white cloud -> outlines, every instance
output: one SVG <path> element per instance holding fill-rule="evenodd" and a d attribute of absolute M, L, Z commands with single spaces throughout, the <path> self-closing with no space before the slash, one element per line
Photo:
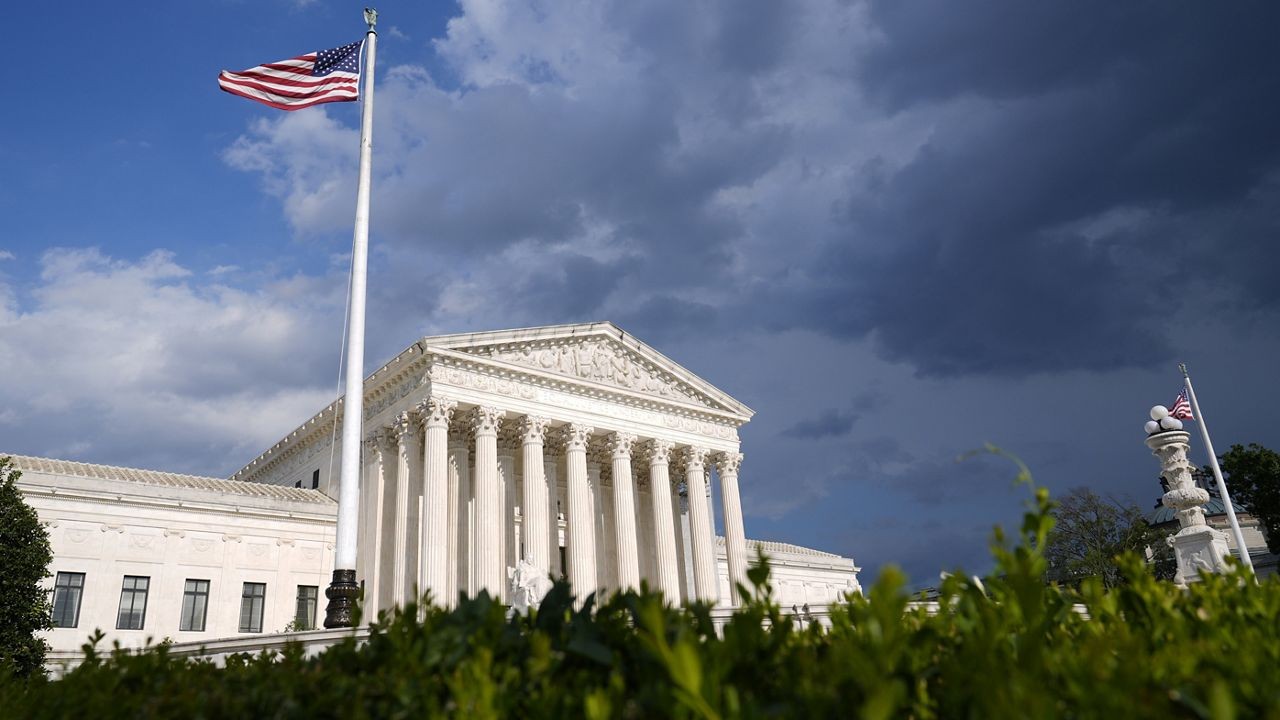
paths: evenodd
<path fill-rule="evenodd" d="M 16 256 L 12 252 L 5 250 L 0 250 L 0 261 L 10 260 L 14 260 Z"/>
<path fill-rule="evenodd" d="M 6 421 L 5 450 L 212 473 L 228 473 L 331 399 L 344 287 L 340 278 L 284 277 L 251 292 L 196 280 L 171 252 L 156 251 L 136 261 L 117 260 L 95 249 L 53 249 L 41 257 L 39 280 L 21 295 L 31 301 L 21 308 L 14 288 L 0 285 L 0 367 L 0 402 Z M 211 465 L 209 447 L 220 451 Z M 34 429 L 58 427 L 54 435 Z"/>

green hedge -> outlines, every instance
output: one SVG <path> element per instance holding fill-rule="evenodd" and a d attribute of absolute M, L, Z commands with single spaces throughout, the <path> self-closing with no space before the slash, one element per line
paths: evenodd
<path fill-rule="evenodd" d="M 277 717 L 416 718 L 454 715 L 472 718 L 847 717 L 887 718 L 1194 717 L 1280 717 L 1280 582 L 1253 583 L 1245 574 L 1209 577 L 1186 592 L 1151 578 L 1136 557 L 1124 562 L 1129 585 L 1109 592 L 1089 581 L 1075 594 L 1044 583 L 1045 561 L 1039 550 L 1052 523 L 1048 495 L 1039 489 L 1015 543 L 993 542 L 997 571 L 981 582 L 952 576 L 940 588 L 940 613 L 911 608 L 903 577 L 895 571 L 885 571 L 868 594 L 832 611 L 830 629 L 802 628 L 764 598 L 767 567 L 753 569 L 754 599 L 736 613 L 717 637 L 707 607 L 671 608 L 649 592 L 613 596 L 601 606 L 575 610 L 567 586 L 557 584 L 537 613 L 508 619 L 502 606 L 482 596 L 451 611 L 429 608 L 418 622 L 416 608 L 379 620 L 366 643 L 344 642 L 309 660 L 296 647 L 278 656 L 236 657 L 224 668 L 170 656 L 162 646 L 140 654 L 91 652 L 87 661 L 60 681 L 0 681 L 0 713 L 13 717 Z"/>

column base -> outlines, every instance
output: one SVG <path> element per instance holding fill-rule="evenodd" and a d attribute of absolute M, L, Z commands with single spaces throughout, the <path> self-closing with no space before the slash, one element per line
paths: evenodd
<path fill-rule="evenodd" d="M 325 594 L 329 600 L 324 621 L 324 627 L 328 629 L 335 628 L 346 628 L 353 627 L 356 602 L 361 590 L 356 582 L 356 571 L 352 569 L 334 569 L 330 586 L 326 589 Z"/>
<path fill-rule="evenodd" d="M 1225 559 L 1229 554 L 1226 534 L 1204 525 L 1200 528 L 1185 528 L 1177 534 L 1169 538 L 1168 542 L 1174 549 L 1177 562 L 1177 571 L 1176 584 L 1183 585 L 1200 580 L 1199 571 L 1204 570 L 1214 573 L 1221 573 L 1226 571 Z"/>

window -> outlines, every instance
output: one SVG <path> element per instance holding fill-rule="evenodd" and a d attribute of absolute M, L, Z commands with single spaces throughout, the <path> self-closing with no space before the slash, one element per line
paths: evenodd
<path fill-rule="evenodd" d="M 52 625 L 58 628 L 77 628 L 85 577 L 85 573 L 57 572 L 53 596 L 53 603 Z"/>
<path fill-rule="evenodd" d="M 246 633 L 262 633 L 263 616 L 265 603 L 265 583 L 253 583 L 247 582 L 243 584 L 242 601 L 239 625 L 239 632 Z"/>
<path fill-rule="evenodd" d="M 311 489 L 318 489 L 320 477 L 320 470 L 316 469 L 313 473 L 311 483 Z"/>
<path fill-rule="evenodd" d="M 318 586 L 310 586 L 298 585 L 297 590 L 295 628 L 299 630 L 306 630 L 315 629 L 315 625 L 318 600 Z"/>
<path fill-rule="evenodd" d="M 149 577 L 141 576 L 126 576 L 123 582 L 116 629 L 129 629 L 138 630 L 143 629 L 147 604 L 149 584 Z"/>
<path fill-rule="evenodd" d="M 188 579 L 185 583 L 180 622 L 179 631 L 205 631 L 206 625 L 207 609 L 210 583 L 208 580 Z"/>

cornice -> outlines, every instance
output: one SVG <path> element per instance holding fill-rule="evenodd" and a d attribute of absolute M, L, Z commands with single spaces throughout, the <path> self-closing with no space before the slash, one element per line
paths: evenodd
<path fill-rule="evenodd" d="M 334 526 L 336 522 L 336 504 L 332 505 L 330 513 L 320 513 L 291 510 L 274 510 L 238 505 L 225 505 L 196 501 L 162 499 L 118 493 L 41 485 L 33 485 L 20 482 L 19 486 L 24 494 L 31 498 L 41 498 L 58 502 L 89 502 L 94 504 L 148 509 L 193 511 L 211 514 L 273 521 L 288 520 L 318 525 Z"/>

